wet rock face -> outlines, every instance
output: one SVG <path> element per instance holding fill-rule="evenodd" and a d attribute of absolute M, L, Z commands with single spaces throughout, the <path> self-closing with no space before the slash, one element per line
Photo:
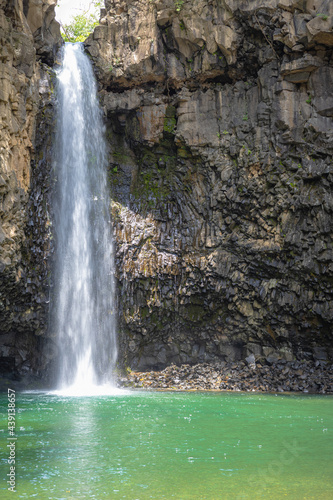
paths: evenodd
<path fill-rule="evenodd" d="M 52 116 L 51 110 L 52 91 L 51 70 L 41 62 L 41 57 L 50 62 L 55 47 L 61 43 L 56 33 L 53 42 L 48 38 L 49 50 L 42 44 L 36 45 L 36 33 L 45 35 L 46 25 L 50 28 L 56 23 L 49 11 L 56 3 L 49 0 L 36 2 L 10 1 L 0 1 L 0 228 L 0 374 L 36 372 L 46 366 L 46 358 L 41 355 L 42 346 L 47 341 L 39 336 L 45 332 L 47 319 L 47 265 L 45 260 L 49 250 L 49 232 L 47 188 L 47 172 L 51 167 L 50 156 L 45 143 L 51 140 Z"/>
<path fill-rule="evenodd" d="M 108 0 L 99 25 L 87 43 L 100 84 L 100 98 L 106 114 L 110 153 L 109 176 L 114 199 L 112 208 L 117 248 L 117 273 L 119 285 L 120 344 L 124 363 L 138 369 L 161 368 L 169 364 L 240 360 L 254 354 L 254 358 L 276 356 L 285 360 L 332 357 L 333 286 L 332 207 L 332 118 L 333 112 L 332 3 L 328 1 L 270 0 L 264 1 L 164 0 L 154 1 Z"/>

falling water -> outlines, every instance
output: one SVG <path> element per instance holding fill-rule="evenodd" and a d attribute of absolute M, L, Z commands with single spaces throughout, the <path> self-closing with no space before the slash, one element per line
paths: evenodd
<path fill-rule="evenodd" d="M 61 390 L 69 387 L 71 393 L 87 393 L 112 380 L 112 372 L 116 359 L 115 312 L 114 293 L 113 257 L 110 216 L 110 204 L 106 177 L 107 155 L 103 122 L 96 95 L 97 89 L 91 65 L 80 44 L 65 44 L 62 66 L 58 73 L 58 99 L 57 152 L 55 163 L 56 183 L 55 207 L 56 263 L 55 276 L 54 323 L 60 350 L 60 360 L 58 386 Z"/>

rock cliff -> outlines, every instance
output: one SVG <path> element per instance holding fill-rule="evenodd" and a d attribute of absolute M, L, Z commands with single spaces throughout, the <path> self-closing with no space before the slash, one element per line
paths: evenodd
<path fill-rule="evenodd" d="M 101 103 L 104 109 L 110 150 L 109 170 L 116 249 L 121 364 L 137 369 L 161 368 L 172 363 L 235 361 L 245 357 L 295 359 L 332 360 L 333 296 L 332 226 L 333 4 L 329 0 L 106 0 L 100 23 L 86 43 L 99 82 Z M 51 225 L 49 213 L 50 175 L 53 141 L 54 105 L 52 65 L 61 42 L 54 16 L 54 0 L 0 0 L 0 373 L 48 373 L 56 352 L 51 330 L 47 331 L 50 270 Z"/>
<path fill-rule="evenodd" d="M 0 374 L 14 376 L 18 373 L 37 372 L 45 367 L 48 357 L 41 353 L 48 341 L 38 336 L 46 331 L 47 315 L 47 277 L 49 273 L 45 259 L 48 253 L 48 221 L 47 174 L 50 167 L 50 149 L 52 117 L 48 111 L 51 92 L 49 64 L 53 63 L 55 54 L 61 43 L 59 26 L 54 19 L 54 0 L 16 0 L 6 1 L 0 0 L 0 7 L 0 356 Z"/>
<path fill-rule="evenodd" d="M 312 358 L 324 360 L 332 356 L 333 298 L 332 198 L 333 34 L 333 3 L 327 0 L 107 0 L 100 24 L 86 42 L 100 85 L 100 98 L 106 114 L 110 156 L 109 176 L 113 194 L 113 213 L 117 251 L 120 345 L 125 365 L 142 369 L 174 363 L 240 359 L 253 353 L 255 357 Z"/>

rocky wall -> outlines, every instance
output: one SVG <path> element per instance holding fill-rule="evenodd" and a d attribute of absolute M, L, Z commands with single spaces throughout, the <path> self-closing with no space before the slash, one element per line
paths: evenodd
<path fill-rule="evenodd" d="M 100 99 L 105 111 L 110 149 L 109 177 L 113 195 L 112 209 L 116 238 L 121 360 L 124 364 L 138 369 L 161 368 L 169 364 L 238 360 L 253 353 L 256 358 L 271 356 L 288 360 L 313 358 L 325 361 L 332 356 L 333 299 L 332 193 L 333 39 L 333 3 L 327 0 L 107 0 L 100 24 L 86 43 L 100 86 Z"/>
<path fill-rule="evenodd" d="M 53 115 L 52 107 L 52 72 L 47 65 L 53 62 L 55 52 L 61 43 L 59 26 L 54 19 L 54 7 L 56 2 L 49 0 L 38 1 L 2 0 L 0 4 L 0 375 L 13 377 L 42 372 L 48 361 L 43 334 L 47 327 L 47 307 L 49 236 L 48 197 L 48 173 L 51 166 L 50 157 L 50 145 Z"/>

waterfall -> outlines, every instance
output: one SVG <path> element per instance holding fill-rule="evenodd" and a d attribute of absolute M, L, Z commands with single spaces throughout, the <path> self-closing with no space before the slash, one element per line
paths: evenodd
<path fill-rule="evenodd" d="M 58 377 L 58 389 L 69 388 L 74 395 L 88 392 L 111 381 L 117 355 L 114 289 L 112 232 L 110 217 L 110 202 L 107 183 L 107 151 L 101 111 L 98 104 L 95 79 L 89 59 L 84 53 L 82 44 L 65 44 L 62 66 L 57 75 L 58 108 L 56 153 L 54 169 L 56 178 L 54 206 L 55 245 L 56 251 L 54 279 L 55 289 L 53 304 L 53 328 L 58 339 L 60 351 Z"/>

